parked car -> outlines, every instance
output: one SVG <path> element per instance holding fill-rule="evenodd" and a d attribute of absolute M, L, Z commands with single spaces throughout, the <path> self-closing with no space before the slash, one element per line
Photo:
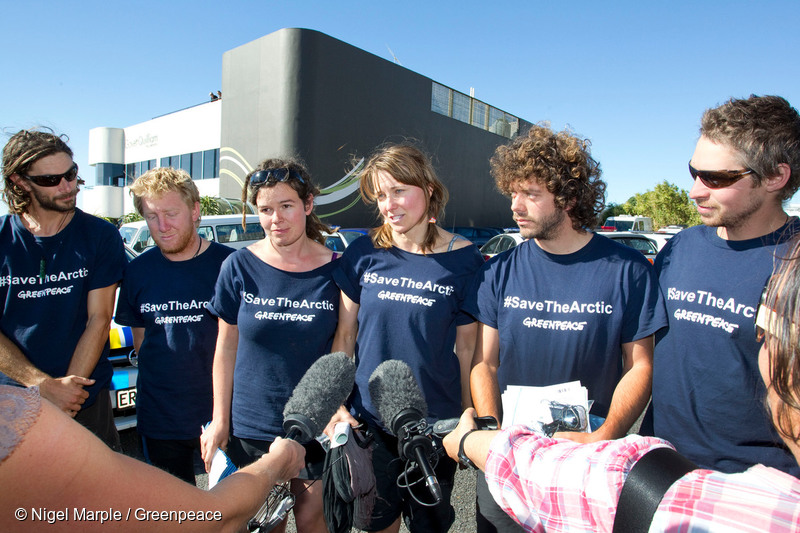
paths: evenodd
<path fill-rule="evenodd" d="M 133 345 L 132 331 L 130 327 L 117 325 L 112 316 L 109 334 L 109 342 L 110 346 L 109 359 L 113 367 L 113 374 L 110 389 L 110 395 L 115 424 L 118 431 L 131 428 L 136 426 L 136 383 L 138 372 Z M 129 262 L 137 255 L 135 251 L 126 245 L 125 248 L 126 258 Z M 119 293 L 117 288 L 117 298 Z"/>
<path fill-rule="evenodd" d="M 639 251 L 652 263 L 657 255 L 659 248 L 654 241 L 644 234 L 631 232 L 617 231 L 613 232 L 602 232 L 598 234 L 619 242 Z"/>
<path fill-rule="evenodd" d="M 519 231 L 507 230 L 506 232 L 492 237 L 479 249 L 485 260 L 486 260 L 498 254 L 515 247 L 526 240 L 520 235 Z"/>
<path fill-rule="evenodd" d="M 350 244 L 357 238 L 363 236 L 362 234 L 353 232 L 348 232 L 334 231 L 330 233 L 323 231 L 323 235 L 325 238 L 325 246 L 332 250 L 340 253 L 344 251 L 346 247 Z"/>
<path fill-rule="evenodd" d="M 493 237 L 503 233 L 503 228 L 486 227 L 456 226 L 447 229 L 452 233 L 458 234 L 469 240 L 480 248 L 488 242 Z"/>
<path fill-rule="evenodd" d="M 244 230 L 242 226 L 242 214 L 232 215 L 211 215 L 203 216 L 197 233 L 209 241 L 215 241 L 233 248 L 242 248 L 264 238 L 265 234 L 258 221 L 258 214 L 246 214 L 246 225 Z M 138 254 L 150 247 L 155 245 L 145 221 L 138 221 L 124 224 L 119 229 L 123 242 Z"/>
<path fill-rule="evenodd" d="M 652 263 L 659 249 L 655 242 L 646 236 L 639 233 L 614 231 L 616 232 L 598 232 L 598 234 L 603 236 L 620 242 L 643 253 L 648 260 Z M 498 254 L 517 246 L 525 240 L 517 231 L 508 231 L 507 229 L 506 233 L 491 238 L 480 250 L 486 260 Z"/>

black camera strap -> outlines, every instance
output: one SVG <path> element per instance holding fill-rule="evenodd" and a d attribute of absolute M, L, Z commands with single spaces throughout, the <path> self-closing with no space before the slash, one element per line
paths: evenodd
<path fill-rule="evenodd" d="M 613 533 L 646 533 L 649 529 L 655 513 L 665 494 L 672 484 L 689 472 L 697 468 L 695 464 L 671 448 L 661 447 L 649 451 L 639 459 L 630 471 L 623 485 L 618 503 L 613 529 Z"/>

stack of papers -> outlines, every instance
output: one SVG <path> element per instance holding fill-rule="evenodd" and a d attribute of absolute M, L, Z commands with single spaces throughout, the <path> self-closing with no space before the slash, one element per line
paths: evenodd
<path fill-rule="evenodd" d="M 552 402 L 571 406 L 581 406 L 585 409 L 584 413 L 588 413 L 591 406 L 586 387 L 581 386 L 580 381 L 575 381 L 544 387 L 518 386 L 514 385 L 508 386 L 501 396 L 503 412 L 502 430 L 514 425 L 522 425 L 538 427 L 542 424 L 547 424 L 553 421 L 550 407 Z"/>
<path fill-rule="evenodd" d="M 220 481 L 237 470 L 235 466 L 228 456 L 220 449 L 218 448 L 213 456 L 210 470 L 208 474 L 208 490 L 212 488 Z"/>

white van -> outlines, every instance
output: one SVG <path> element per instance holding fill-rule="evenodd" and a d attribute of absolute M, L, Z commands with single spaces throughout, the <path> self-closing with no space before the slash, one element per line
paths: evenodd
<path fill-rule="evenodd" d="M 242 214 L 236 214 L 232 215 L 210 215 L 202 216 L 198 232 L 202 237 L 210 241 L 215 241 L 233 248 L 242 248 L 264 238 L 265 234 L 258 221 L 258 214 L 246 214 L 246 227 L 242 229 Z M 147 248 L 155 245 L 145 221 L 139 221 L 123 224 L 119 229 L 123 242 L 138 254 L 142 252 Z"/>

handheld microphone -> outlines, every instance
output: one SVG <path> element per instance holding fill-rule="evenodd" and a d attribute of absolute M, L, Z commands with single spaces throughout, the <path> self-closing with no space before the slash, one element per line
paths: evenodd
<path fill-rule="evenodd" d="M 398 451 L 401 458 L 407 461 L 416 462 L 421 471 L 427 487 L 437 503 L 443 500 L 441 488 L 428 458 L 435 454 L 432 439 L 424 432 L 427 428 L 427 405 L 410 367 L 404 361 L 388 360 L 380 364 L 370 377 L 368 386 L 372 402 L 377 408 L 381 419 L 392 435 L 398 437 Z"/>
<path fill-rule="evenodd" d="M 283 411 L 284 419 L 283 428 L 286 433 L 286 438 L 294 440 L 304 445 L 320 434 L 340 406 L 346 401 L 354 386 L 356 369 L 353 359 L 343 352 L 335 352 L 321 357 L 311 365 L 296 386 Z"/>

